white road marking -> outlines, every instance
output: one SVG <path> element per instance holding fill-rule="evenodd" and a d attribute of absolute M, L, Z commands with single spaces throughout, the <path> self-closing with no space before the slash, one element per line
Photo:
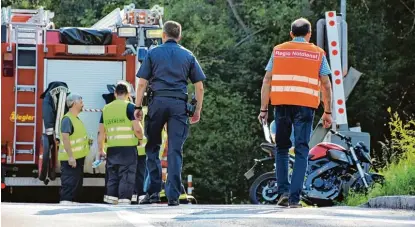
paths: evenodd
<path fill-rule="evenodd" d="M 276 211 L 274 210 L 268 210 L 264 211 L 256 212 L 259 214 L 273 213 Z"/>

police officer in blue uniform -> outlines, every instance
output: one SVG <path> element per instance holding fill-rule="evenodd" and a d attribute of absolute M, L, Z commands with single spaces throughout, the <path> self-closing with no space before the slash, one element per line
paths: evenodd
<path fill-rule="evenodd" d="M 143 96 L 148 84 L 149 90 L 149 94 L 148 113 L 144 119 L 145 123 L 144 129 L 148 140 L 145 148 L 147 157 L 147 164 L 146 195 L 139 203 L 142 204 L 159 203 L 162 183 L 162 172 L 161 163 L 159 157 L 160 146 L 162 142 L 162 138 L 161 133 L 164 125 L 167 123 L 168 135 L 168 166 L 167 171 L 168 175 L 165 189 L 169 207 L 179 205 L 179 197 L 181 193 L 182 149 L 184 143 L 188 135 L 189 123 L 192 124 L 199 121 L 202 107 L 204 90 L 203 89 L 203 82 L 206 78 L 195 56 L 190 51 L 178 44 L 178 42 L 181 38 L 181 25 L 173 21 L 166 21 L 163 27 L 163 44 L 151 49 L 144 60 L 137 74 L 139 79 L 136 98 L 135 117 L 141 119 L 143 115 L 141 108 Z M 195 88 L 197 104 L 193 113 L 191 106 L 187 104 L 188 97 L 187 93 L 188 78 L 194 84 Z"/>

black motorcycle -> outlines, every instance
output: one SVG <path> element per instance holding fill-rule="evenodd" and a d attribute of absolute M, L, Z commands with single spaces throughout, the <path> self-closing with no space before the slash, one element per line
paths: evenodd
<path fill-rule="evenodd" d="M 326 206 L 333 205 L 335 201 L 341 201 L 348 193 L 350 189 L 357 191 L 365 191 L 375 183 L 383 183 L 384 178 L 381 174 L 367 172 L 362 168 L 362 164 L 372 165 L 370 154 L 363 142 L 358 142 L 354 147 L 351 142 L 351 138 L 334 131 L 330 129 L 331 133 L 341 138 L 347 145 L 348 149 L 333 143 L 322 142 L 318 144 L 310 150 L 308 158 L 308 167 L 301 197 L 302 201 L 309 205 Z M 255 165 L 248 171 L 245 174 L 246 179 L 250 180 L 256 177 L 249 190 L 251 204 L 276 204 L 279 195 L 277 192 L 277 182 L 275 170 L 275 163 L 274 159 L 275 145 L 270 143 L 262 143 L 261 147 L 269 156 L 262 159 L 255 159 Z M 274 163 L 274 171 L 258 174 L 259 167 L 272 163 Z M 289 179 L 290 179 L 295 160 L 294 156 L 290 154 L 289 161 Z"/>

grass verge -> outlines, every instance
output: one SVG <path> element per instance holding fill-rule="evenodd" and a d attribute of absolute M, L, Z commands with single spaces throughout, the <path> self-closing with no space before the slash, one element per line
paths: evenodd
<path fill-rule="evenodd" d="M 415 121 L 412 119 L 405 123 L 401 120 L 398 114 L 396 113 L 391 114 L 391 121 L 389 122 L 389 126 L 391 134 L 391 140 L 385 143 L 389 146 L 384 146 L 383 153 L 384 161 L 386 165 L 380 173 L 385 177 L 385 185 L 376 185 L 366 194 L 361 194 L 350 192 L 348 197 L 344 201 L 345 205 L 354 206 L 366 203 L 369 199 L 380 196 L 405 195 L 415 195 Z M 390 107 L 387 112 L 391 113 Z"/>
<path fill-rule="evenodd" d="M 381 174 L 385 176 L 385 183 L 383 186 L 376 184 L 374 188 L 370 190 L 368 194 L 364 194 L 350 193 L 346 199 L 345 204 L 349 206 L 355 206 L 360 205 L 366 203 L 369 199 L 381 196 L 404 195 L 415 195 L 415 159 L 414 154 L 403 159 L 397 163 L 390 164 Z"/>

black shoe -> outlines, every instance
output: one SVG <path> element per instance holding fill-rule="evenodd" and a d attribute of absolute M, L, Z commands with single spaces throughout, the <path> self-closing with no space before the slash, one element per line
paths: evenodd
<path fill-rule="evenodd" d="M 285 193 L 281 195 L 277 203 L 277 205 L 287 207 L 289 206 L 289 194 Z"/>
<path fill-rule="evenodd" d="M 179 200 L 169 200 L 168 202 L 168 206 L 179 206 L 180 204 Z"/>
<path fill-rule="evenodd" d="M 139 201 L 139 204 L 145 204 L 160 203 L 161 201 L 159 195 L 159 193 L 152 193 L 154 194 L 149 195 L 151 194 L 146 194 L 146 195 L 143 199 Z"/>

